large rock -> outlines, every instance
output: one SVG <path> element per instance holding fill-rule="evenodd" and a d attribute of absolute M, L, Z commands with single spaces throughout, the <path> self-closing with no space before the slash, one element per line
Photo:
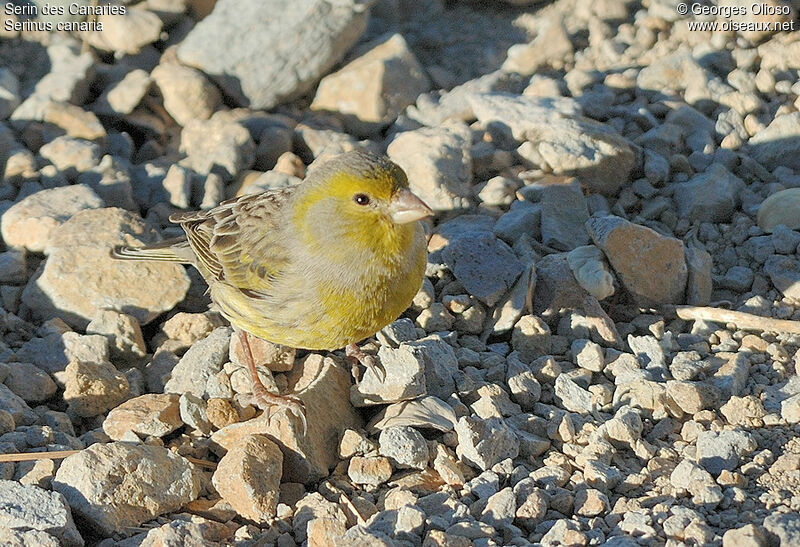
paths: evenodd
<path fill-rule="evenodd" d="M 754 158 L 762 164 L 770 171 L 780 166 L 800 171 L 800 112 L 789 113 L 774 118 L 768 126 L 754 135 L 749 141 L 750 150 Z"/>
<path fill-rule="evenodd" d="M 220 460 L 212 479 L 214 486 L 223 499 L 230 503 L 240 516 L 258 522 L 267 522 L 275 517 L 278 500 L 282 469 L 283 456 L 278 446 L 267 438 L 260 435 L 247 435 Z"/>
<path fill-rule="evenodd" d="M 615 195 L 628 180 L 635 163 L 635 153 L 631 144 L 609 126 L 581 116 L 577 105 L 559 100 L 522 97 L 498 93 L 471 95 L 469 101 L 475 115 L 483 125 L 492 123 L 505 125 L 516 141 L 526 141 L 517 151 L 525 159 L 544 171 L 559 175 L 577 176 L 582 184 L 594 191 L 609 195 Z"/>
<path fill-rule="evenodd" d="M 385 35 L 364 47 L 369 51 L 359 56 L 336 72 L 322 78 L 310 109 L 335 111 L 343 115 L 344 126 L 351 132 L 370 136 L 395 120 L 405 107 L 414 103 L 419 95 L 429 89 L 430 83 L 423 68 L 414 56 L 401 34 Z"/>
<path fill-rule="evenodd" d="M 364 424 L 349 402 L 350 374 L 346 368 L 332 359 L 316 354 L 311 354 L 296 364 L 289 376 L 289 390 L 304 402 L 309 430 L 303 436 L 301 423 L 295 416 L 280 412 L 270 417 L 264 414 L 248 421 L 229 425 L 212 434 L 212 442 L 225 450 L 232 450 L 245 436 L 253 434 L 265 435 L 279 446 L 284 455 L 283 481 L 311 483 L 328 476 L 329 470 L 339 462 L 337 447 L 343 433 L 348 428 L 358 430 Z"/>
<path fill-rule="evenodd" d="M 713 164 L 706 171 L 695 176 L 687 182 L 676 185 L 674 195 L 680 217 L 693 221 L 710 222 L 729 222 L 738 205 L 740 198 L 740 193 L 744 187 L 744 182 L 719 164 Z"/>
<path fill-rule="evenodd" d="M 122 532 L 125 528 L 137 526 L 162 514 L 177 510 L 197 498 L 201 488 L 200 477 L 194 473 L 193 467 L 187 460 L 163 447 L 117 442 L 106 444 L 97 443 L 63 460 L 53 481 L 53 489 L 64 495 L 74 512 L 107 535 Z"/>
<path fill-rule="evenodd" d="M 162 22 L 158 15 L 147 10 L 129 6 L 124 14 L 113 14 L 99 15 L 97 21 L 103 25 L 102 32 L 91 32 L 87 33 L 88 42 L 94 47 L 104 51 L 132 54 L 138 53 L 143 47 L 156 41 L 161 37 Z"/>
<path fill-rule="evenodd" d="M 471 139 L 469 130 L 465 124 L 455 123 L 433 128 L 423 128 L 398 134 L 388 146 L 387 153 L 407 174 L 411 189 L 427 204 L 432 208 L 440 211 L 465 208 L 469 202 L 472 167 L 470 152 Z"/>
<path fill-rule="evenodd" d="M 179 396 L 175 394 L 159 394 L 149 393 L 129 400 L 111 410 L 103 423 L 103 431 L 114 440 L 122 440 L 126 434 L 131 431 L 143 436 L 162 437 L 170 433 L 183 425 L 179 411 Z"/>
<path fill-rule="evenodd" d="M 209 119 L 220 103 L 221 97 L 219 90 L 198 70 L 176 64 L 162 64 L 154 68 L 151 74 L 153 80 L 161 92 L 164 103 L 164 107 L 180 126 L 184 126 L 193 119 Z"/>
<path fill-rule="evenodd" d="M 194 27 L 179 46 L 177 54 L 182 63 L 198 68 L 215 79 L 227 94 L 241 104 L 256 109 L 267 109 L 305 93 L 340 60 L 366 29 L 367 9 L 373 0 L 350 0 L 343 2 L 331 2 L 322 0 L 219 0 L 212 13 Z M 219 44 L 228 44 L 223 49 Z"/>
<path fill-rule="evenodd" d="M 24 486 L 14 481 L 0 480 L 0 528 L 23 531 L 36 530 L 46 533 L 58 539 L 60 544 L 68 547 L 82 546 L 84 542 L 75 526 L 69 506 L 61 494 L 45 490 L 36 486 L 30 485 Z"/>
<path fill-rule="evenodd" d="M 800 261 L 794 259 L 788 256 L 778 255 L 772 255 L 765 261 L 764 270 L 769 277 L 775 287 L 785 296 L 796 300 L 800 298 Z"/>
<path fill-rule="evenodd" d="M 47 250 L 48 257 L 44 265 L 30 281 L 23 292 L 22 299 L 37 319 L 60 317 L 72 326 L 83 329 L 101 309 L 110 309 L 128 313 L 144 325 L 182 300 L 188 289 L 191 281 L 181 265 L 160 262 L 120 261 L 111 258 L 110 251 L 117 245 L 140 245 L 157 241 L 157 235 L 141 218 L 131 212 L 114 208 L 81 211 L 66 222 L 50 240 Z"/>
<path fill-rule="evenodd" d="M 603 250 L 618 278 L 637 301 L 643 304 L 654 304 L 681 303 L 684 299 L 684 293 L 688 275 L 683 244 L 680 240 L 662 235 L 649 228 L 632 223 L 622 218 L 610 215 L 602 217 L 592 217 L 585 224 L 595 244 Z"/>
<path fill-rule="evenodd" d="M 523 271 L 523 266 L 510 247 L 489 232 L 477 231 L 467 231 L 453 238 L 442 252 L 443 261 L 467 291 L 488 305 L 493 306 L 513 287 L 515 282 Z"/>
<path fill-rule="evenodd" d="M 30 195 L 16 203 L 3 214 L 0 220 L 0 228 L 5 244 L 11 247 L 23 247 L 34 252 L 43 252 L 48 245 L 52 233 L 71 217 L 80 211 L 105 207 L 103 200 L 87 185 L 80 184 L 43 190 Z"/>

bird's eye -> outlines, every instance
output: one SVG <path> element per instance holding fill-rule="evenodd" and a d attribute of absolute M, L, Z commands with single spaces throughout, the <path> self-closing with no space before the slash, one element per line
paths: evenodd
<path fill-rule="evenodd" d="M 367 205 L 371 202 L 369 196 L 363 193 L 359 193 L 353 196 L 353 198 L 356 203 L 363 206 Z"/>

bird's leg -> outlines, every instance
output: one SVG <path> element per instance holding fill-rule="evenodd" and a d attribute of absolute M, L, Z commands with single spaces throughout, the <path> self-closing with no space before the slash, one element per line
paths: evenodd
<path fill-rule="evenodd" d="M 269 392 L 259 378 L 249 341 L 249 335 L 243 331 L 238 331 L 239 340 L 243 350 L 244 361 L 246 361 L 251 378 L 251 386 L 254 404 L 263 410 L 266 410 L 275 406 L 297 416 L 301 419 L 303 426 L 303 435 L 307 430 L 307 423 L 304 404 L 300 398 L 290 395 L 279 395 Z"/>
<path fill-rule="evenodd" d="M 375 357 L 364 353 L 360 349 L 354 342 L 345 346 L 345 353 L 347 358 L 351 360 L 351 369 L 355 382 L 358 383 L 360 379 L 358 367 L 359 363 L 372 372 L 381 383 L 385 380 L 386 376 L 385 371 L 380 365 Z"/>

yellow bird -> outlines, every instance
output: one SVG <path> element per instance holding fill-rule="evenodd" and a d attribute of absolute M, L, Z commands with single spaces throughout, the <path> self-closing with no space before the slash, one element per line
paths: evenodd
<path fill-rule="evenodd" d="M 243 350 L 252 381 L 254 398 L 259 406 L 277 405 L 299 415 L 305 421 L 303 404 L 297 397 L 269 393 L 257 376 L 250 343 L 253 337 L 300 349 L 331 350 L 346 347 L 346 354 L 382 377 L 373 358 L 360 351 L 356 343 L 388 325 L 408 307 L 423 281 L 427 257 L 426 240 L 420 220 L 433 214 L 430 208 L 411 191 L 403 169 L 386 157 L 356 150 L 336 157 L 311 170 L 305 181 L 297 186 L 239 197 L 210 210 L 171 215 L 170 220 L 181 225 L 187 235 L 142 248 L 118 247 L 112 255 L 121 259 L 173 261 L 195 265 L 208 284 L 212 301 L 233 326 Z"/>

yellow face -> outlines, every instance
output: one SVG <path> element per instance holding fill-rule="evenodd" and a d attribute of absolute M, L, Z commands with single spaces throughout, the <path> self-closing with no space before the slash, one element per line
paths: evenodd
<path fill-rule="evenodd" d="M 433 212 L 410 191 L 407 177 L 401 168 L 386 158 L 361 152 L 350 152 L 318 167 L 299 188 L 293 214 L 295 224 L 301 231 L 303 241 L 323 252 L 340 256 L 351 251 L 370 250 L 384 256 L 396 253 L 409 239 L 414 231 L 414 222 L 429 215 Z"/>

